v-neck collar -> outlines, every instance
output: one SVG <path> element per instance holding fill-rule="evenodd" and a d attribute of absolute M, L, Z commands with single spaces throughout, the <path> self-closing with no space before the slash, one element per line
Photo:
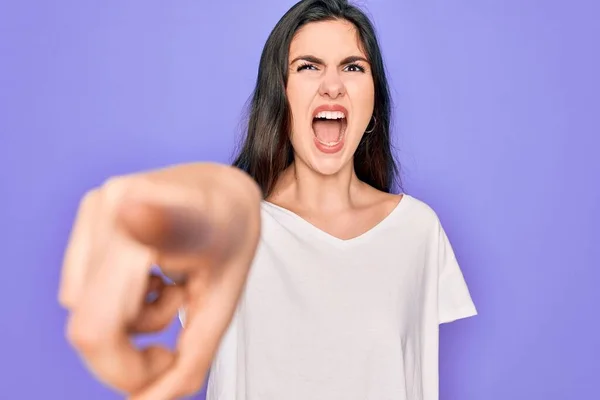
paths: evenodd
<path fill-rule="evenodd" d="M 402 193 L 402 197 L 395 206 L 383 219 L 366 231 L 359 235 L 349 239 L 342 239 L 331 234 L 316 226 L 291 210 L 280 206 L 265 200 L 262 203 L 268 207 L 291 218 L 294 222 L 298 224 L 298 229 L 302 229 L 309 234 L 318 237 L 326 242 L 339 246 L 347 247 L 364 241 L 382 229 L 394 219 L 396 215 L 402 211 L 410 200 L 410 195 Z"/>

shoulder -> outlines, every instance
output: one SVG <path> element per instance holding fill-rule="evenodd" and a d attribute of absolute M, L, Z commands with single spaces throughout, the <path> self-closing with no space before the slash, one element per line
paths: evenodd
<path fill-rule="evenodd" d="M 413 195 L 404 193 L 394 213 L 390 227 L 395 232 L 391 235 L 404 242 L 408 242 L 416 246 L 435 247 L 444 234 L 440 218 L 438 214 L 432 205 L 418 197 Z"/>
<path fill-rule="evenodd" d="M 422 226 L 435 227 L 440 224 L 440 220 L 438 214 L 431 205 L 418 197 L 408 194 L 403 194 L 403 196 L 400 205 L 404 202 L 404 206 L 411 221 L 411 222 L 416 223 Z"/>

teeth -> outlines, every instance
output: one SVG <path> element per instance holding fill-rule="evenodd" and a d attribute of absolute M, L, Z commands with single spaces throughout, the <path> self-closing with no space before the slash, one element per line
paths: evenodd
<path fill-rule="evenodd" d="M 322 111 L 317 114 L 315 118 L 328 119 L 332 120 L 335 119 L 342 119 L 346 118 L 345 114 L 343 112 L 337 111 Z"/>
<path fill-rule="evenodd" d="M 317 139 L 321 144 L 326 146 L 328 147 L 332 147 L 337 144 L 340 143 L 341 139 L 341 138 L 337 140 L 339 141 L 333 142 L 327 142 L 321 141 L 321 140 L 317 138 Z"/>
<path fill-rule="evenodd" d="M 322 111 L 316 114 L 315 118 L 321 119 L 334 120 L 345 119 L 346 117 L 345 112 L 335 111 Z M 316 138 L 321 144 L 327 147 L 332 147 L 340 143 L 345 131 L 343 127 L 338 138 L 336 142 L 325 142 L 321 140 L 317 137 Z"/>

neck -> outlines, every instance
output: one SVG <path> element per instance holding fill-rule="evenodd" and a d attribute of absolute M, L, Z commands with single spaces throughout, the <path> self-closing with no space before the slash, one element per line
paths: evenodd
<path fill-rule="evenodd" d="M 319 174 L 297 158 L 281 175 L 276 185 L 275 201 L 287 203 L 295 203 L 299 208 L 320 213 L 333 213 L 351 208 L 357 198 L 357 194 L 363 184 L 359 180 L 355 172 L 352 160 L 335 174 L 329 175 Z"/>

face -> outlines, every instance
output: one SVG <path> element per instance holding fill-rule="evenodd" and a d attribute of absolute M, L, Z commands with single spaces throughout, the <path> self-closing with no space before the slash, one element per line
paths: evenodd
<path fill-rule="evenodd" d="M 291 140 L 297 162 L 301 162 L 323 175 L 332 175 L 352 165 L 353 155 L 372 117 L 374 105 L 374 85 L 370 67 L 366 55 L 362 50 L 355 26 L 347 21 L 324 21 L 307 24 L 298 31 L 291 43 L 289 54 L 289 71 L 286 91 L 293 118 Z"/>

